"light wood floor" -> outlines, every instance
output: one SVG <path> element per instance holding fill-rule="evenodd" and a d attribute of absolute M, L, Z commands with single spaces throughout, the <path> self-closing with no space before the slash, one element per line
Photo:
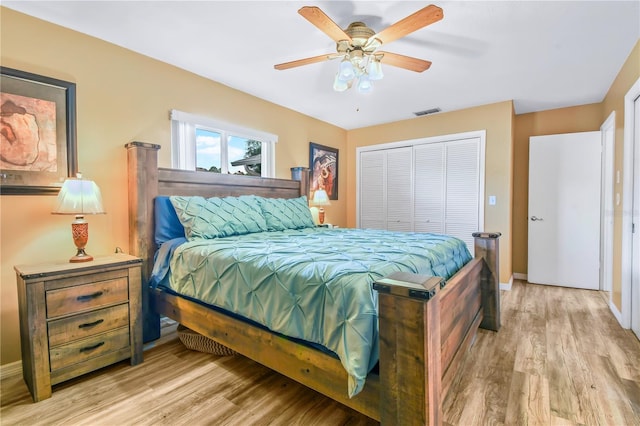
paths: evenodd
<path fill-rule="evenodd" d="M 631 332 L 621 329 L 609 310 L 603 294 L 598 292 L 532 285 L 516 281 L 511 291 L 502 293 L 502 329 L 497 333 L 481 330 L 444 405 L 444 425 L 557 425 L 575 424 L 598 425 L 640 425 L 640 343 Z M 221 357 L 186 350 L 172 334 L 164 342 L 146 351 L 144 362 L 134 368 L 123 362 L 54 387 L 53 398 L 33 404 L 21 377 L 5 377 L 1 384 L 0 424 L 5 425 L 252 425 L 373 425 L 377 423 L 241 356 Z"/>

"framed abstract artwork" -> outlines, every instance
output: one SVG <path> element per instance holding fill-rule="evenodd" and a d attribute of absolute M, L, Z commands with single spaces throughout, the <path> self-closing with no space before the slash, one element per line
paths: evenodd
<path fill-rule="evenodd" d="M 77 170 L 76 137 L 76 88 L 74 83 L 64 81 L 4 67 L 0 68 L 0 195 L 56 195 L 67 176 L 75 176 Z"/>
<path fill-rule="evenodd" d="M 338 149 L 310 142 L 310 158 L 309 162 L 310 174 L 310 190 L 311 194 L 318 189 L 324 189 L 331 200 L 338 200 Z"/>

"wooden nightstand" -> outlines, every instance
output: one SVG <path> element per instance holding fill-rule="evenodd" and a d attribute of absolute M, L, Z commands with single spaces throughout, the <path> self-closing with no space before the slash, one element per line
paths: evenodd
<path fill-rule="evenodd" d="M 84 263 L 72 263 L 64 262 L 14 266 L 17 276 L 23 377 L 35 402 L 51 397 L 51 386 L 130 357 L 132 366 L 142 362 L 141 271 L 141 259 L 123 254 L 109 256 L 97 257 L 93 261 Z"/>

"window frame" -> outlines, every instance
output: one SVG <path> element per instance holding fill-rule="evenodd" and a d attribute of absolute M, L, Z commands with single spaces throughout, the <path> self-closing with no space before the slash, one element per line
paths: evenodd
<path fill-rule="evenodd" d="M 275 145 L 278 141 L 278 135 L 237 125 L 206 117 L 180 111 L 174 109 L 170 111 L 171 129 L 171 168 L 196 171 L 196 129 L 199 129 L 219 133 L 221 140 L 221 170 L 225 170 L 228 165 L 228 153 L 229 139 L 234 136 L 262 142 L 261 153 L 262 158 L 261 177 L 275 177 Z"/>

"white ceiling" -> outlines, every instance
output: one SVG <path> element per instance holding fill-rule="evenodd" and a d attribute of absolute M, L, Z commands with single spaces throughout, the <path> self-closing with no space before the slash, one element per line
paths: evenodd
<path fill-rule="evenodd" d="M 273 64 L 334 52 L 335 43 L 296 12 L 303 5 L 317 5 L 343 29 L 352 21 L 363 21 L 377 32 L 427 5 L 428 1 L 50 1 L 3 1 L 2 5 L 110 42 L 184 69 L 242 91 L 347 129 L 412 118 L 414 112 L 436 107 L 449 111 L 513 99 L 517 114 L 601 101 L 640 36 L 640 1 L 432 1 L 444 10 L 444 19 L 384 46 L 384 50 L 433 61 L 431 68 L 422 74 L 388 66 L 384 67 L 385 79 L 376 83 L 372 93 L 362 94 L 354 89 L 341 93 L 334 92 L 331 85 L 339 63 L 335 60 L 282 71 L 274 70 Z"/>

